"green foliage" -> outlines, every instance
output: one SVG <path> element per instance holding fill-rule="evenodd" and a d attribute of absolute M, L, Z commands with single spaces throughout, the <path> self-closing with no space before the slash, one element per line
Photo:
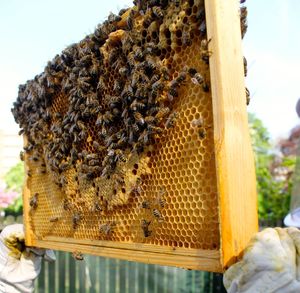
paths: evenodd
<path fill-rule="evenodd" d="M 19 162 L 19 163 L 12 167 L 5 176 L 5 178 L 4 178 L 8 188 L 21 193 L 23 184 L 24 178 L 24 166 L 23 162 Z"/>
<path fill-rule="evenodd" d="M 18 198 L 14 201 L 15 202 L 5 209 L 6 214 L 18 215 L 22 213 L 23 202 L 22 201 L 22 190 L 24 178 L 24 167 L 23 162 L 19 162 L 19 163 L 11 168 L 6 174 L 4 179 L 8 189 L 18 192 L 19 194 Z"/>
<path fill-rule="evenodd" d="M 289 211 L 289 206 L 292 187 L 292 176 L 279 176 L 276 173 L 274 168 L 283 168 L 288 172 L 292 172 L 295 165 L 295 158 L 291 157 L 280 157 L 280 161 L 278 155 L 274 155 L 273 147 L 270 142 L 269 133 L 260 120 L 250 113 L 249 116 L 249 124 L 253 147 L 255 154 L 257 184 L 258 200 L 258 209 L 259 219 L 274 222 L 282 220 Z"/>

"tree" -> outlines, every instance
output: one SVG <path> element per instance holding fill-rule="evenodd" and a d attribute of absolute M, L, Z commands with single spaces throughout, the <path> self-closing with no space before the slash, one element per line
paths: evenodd
<path fill-rule="evenodd" d="M 24 167 L 23 162 L 19 162 L 19 163 L 11 168 L 5 176 L 4 180 L 7 186 L 7 190 L 18 193 L 18 195 L 15 201 L 6 208 L 4 209 L 7 215 L 8 214 L 18 215 L 22 213 L 22 209 L 23 205 L 22 200 L 22 190 L 24 178 Z"/>
<path fill-rule="evenodd" d="M 276 153 L 274 148 L 271 144 L 269 134 L 267 130 L 263 125 L 262 121 L 255 117 L 255 115 L 250 113 L 249 116 L 249 125 L 255 157 L 257 182 L 258 202 L 258 209 L 259 219 L 275 223 L 283 220 L 284 216 L 289 212 L 289 205 L 292 187 L 292 175 L 295 164 L 295 157 L 291 156 L 287 156 L 281 153 Z"/>

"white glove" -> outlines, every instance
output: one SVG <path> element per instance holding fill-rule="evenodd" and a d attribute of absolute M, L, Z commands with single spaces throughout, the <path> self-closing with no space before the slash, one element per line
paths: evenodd
<path fill-rule="evenodd" d="M 268 228 L 256 234 L 251 240 L 246 249 L 242 260 L 229 268 L 224 275 L 223 281 L 228 293 L 254 293 L 259 292 L 268 293 L 272 292 L 283 293 L 291 292 L 290 293 L 300 292 L 300 231 L 296 228 Z"/>
<path fill-rule="evenodd" d="M 13 224 L 15 225 L 10 225 L 4 228 L 0 235 L 0 293 L 33 292 L 34 288 L 34 282 L 41 270 L 41 261 L 43 257 L 50 261 L 55 261 L 55 256 L 52 250 L 48 250 L 25 247 L 24 242 L 24 230 L 22 224 Z"/>

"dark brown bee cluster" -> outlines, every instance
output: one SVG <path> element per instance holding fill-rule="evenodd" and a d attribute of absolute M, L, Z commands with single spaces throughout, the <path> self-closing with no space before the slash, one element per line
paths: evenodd
<path fill-rule="evenodd" d="M 95 32 L 77 44 L 72 44 L 47 64 L 44 72 L 19 88 L 19 96 L 12 109 L 15 119 L 19 124 L 28 141 L 25 151 L 30 152 L 34 150 L 41 158 L 45 159 L 51 171 L 60 174 L 74 166 L 77 161 L 81 162 L 80 172 L 85 175 L 85 179 L 91 180 L 99 176 L 109 177 L 113 174 L 118 162 L 126 162 L 125 150 L 138 153 L 142 153 L 145 147 L 153 143 L 155 136 L 162 133 L 165 128 L 173 127 L 175 121 L 176 113 L 172 113 L 171 101 L 178 96 L 178 91 L 186 78 L 187 72 L 182 71 L 176 78 L 172 78 L 169 67 L 160 61 L 165 57 L 157 38 L 150 42 L 145 42 L 143 36 L 134 31 L 134 19 L 139 16 L 144 15 L 143 26 L 147 26 L 153 23 L 157 23 L 157 35 L 159 31 L 159 26 L 164 20 L 164 16 L 168 1 L 136 1 L 136 8 L 129 11 L 125 26 L 119 26 L 121 19 L 121 13 L 126 13 L 125 9 L 118 15 L 110 14 L 107 20 L 96 28 Z M 113 41 L 109 39 L 109 34 L 119 29 L 123 29 L 123 36 Z M 93 142 L 92 147 L 93 152 L 87 150 L 86 145 L 91 134 L 90 127 L 95 130 L 90 138 Z M 191 41 L 186 40 L 186 33 L 183 38 L 185 45 L 190 45 Z M 58 185 L 63 186 L 63 180 L 58 180 Z M 199 19 L 201 24 L 204 19 Z"/>
<path fill-rule="evenodd" d="M 192 15 L 189 7 L 195 1 L 189 1 L 190 5 L 184 5 L 183 1 L 165 0 L 154 0 L 148 1 L 136 0 L 134 9 L 122 9 L 118 15 L 111 13 L 103 24 L 98 25 L 94 32 L 78 43 L 69 46 L 47 64 L 43 73 L 19 87 L 19 94 L 12 110 L 15 119 L 21 129 L 20 134 L 26 135 L 27 143 L 24 149 L 26 155 L 33 160 L 39 162 L 43 173 L 49 172 L 53 174 L 57 184 L 62 188 L 68 183 L 63 173 L 74 167 L 80 179 L 91 181 L 98 177 L 107 178 L 116 178 L 117 183 L 122 185 L 124 181 L 122 172 L 116 172 L 118 165 L 126 162 L 130 153 L 139 155 L 150 145 L 162 136 L 164 131 L 175 126 L 178 113 L 172 108 L 181 88 L 188 82 L 201 86 L 204 91 L 209 91 L 209 85 L 200 72 L 193 68 L 173 69 L 170 55 L 174 53 L 171 48 L 171 32 L 164 28 L 164 40 L 161 39 L 161 29 L 167 18 L 167 8 L 171 5 L 173 10 L 179 12 L 183 9 L 187 15 Z M 177 33 L 177 46 L 184 48 L 192 45 L 193 35 L 202 38 L 199 58 L 207 65 L 211 53 L 208 49 L 208 42 L 205 38 L 206 34 L 205 15 L 203 5 L 200 0 L 192 23 L 185 23 L 181 34 Z M 78 226 L 82 215 L 74 213 L 73 224 L 74 229 Z M 155 219 L 162 220 L 160 210 L 155 208 L 152 212 Z M 151 233 L 148 229 L 150 222 L 145 222 L 142 229 L 148 237 Z M 110 230 L 104 225 L 101 230 L 105 235 L 110 234 Z M 245 10 L 242 9 L 242 23 L 245 28 Z M 32 199 L 32 209 L 37 205 Z M 147 33 L 151 26 L 151 38 Z M 69 209 L 66 199 L 65 206 Z"/>

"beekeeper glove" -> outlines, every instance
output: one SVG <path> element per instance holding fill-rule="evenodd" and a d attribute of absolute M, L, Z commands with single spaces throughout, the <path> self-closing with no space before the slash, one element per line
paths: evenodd
<path fill-rule="evenodd" d="M 42 257 L 49 261 L 55 261 L 55 256 L 52 250 L 39 249 L 25 246 L 24 235 L 24 229 L 22 224 L 13 224 L 4 228 L 0 235 L 0 293 L 33 292 L 34 288 L 34 281 L 40 272 Z"/>
<path fill-rule="evenodd" d="M 250 293 L 261 292 L 266 293 L 275 292 L 277 293 L 300 292 L 300 231 L 296 228 L 268 228 L 256 234 L 251 240 L 246 249 L 242 260 L 232 266 L 225 272 L 223 281 L 228 293 Z"/>

